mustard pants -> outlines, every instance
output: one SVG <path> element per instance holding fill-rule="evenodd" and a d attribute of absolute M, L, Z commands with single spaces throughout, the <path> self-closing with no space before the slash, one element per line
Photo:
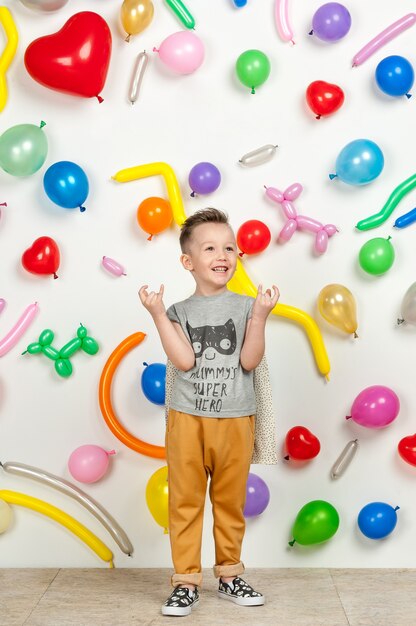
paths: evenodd
<path fill-rule="evenodd" d="M 243 513 L 246 497 L 246 485 L 253 451 L 255 415 L 232 418 L 210 418 L 191 415 L 170 409 L 166 434 L 169 495 L 169 531 L 173 564 L 175 572 L 171 579 L 172 585 L 191 583 L 200 586 L 202 582 L 201 547 L 204 509 L 208 477 L 210 481 L 209 491 L 214 521 L 215 559 L 214 576 L 236 576 L 244 573 L 244 565 L 240 559 L 242 542 L 245 530 L 245 519 Z"/>

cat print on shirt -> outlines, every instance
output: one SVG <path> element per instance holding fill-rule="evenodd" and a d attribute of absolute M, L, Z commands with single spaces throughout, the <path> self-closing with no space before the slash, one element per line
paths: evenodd
<path fill-rule="evenodd" d="M 214 360 L 217 352 L 223 355 L 230 355 L 234 353 L 236 348 L 237 342 L 236 330 L 233 320 L 230 318 L 224 325 L 211 326 L 191 327 L 187 321 L 186 324 L 187 330 L 189 334 L 196 358 L 200 357 L 205 353 L 205 360 Z"/>

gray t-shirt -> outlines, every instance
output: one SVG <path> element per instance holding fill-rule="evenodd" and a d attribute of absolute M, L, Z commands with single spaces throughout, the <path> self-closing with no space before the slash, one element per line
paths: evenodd
<path fill-rule="evenodd" d="M 253 371 L 249 372 L 243 369 L 240 363 L 240 354 L 245 335 L 247 322 L 251 315 L 254 299 L 250 297 L 240 295 L 228 291 L 214 296 L 192 296 L 169 307 L 167 314 L 169 319 L 180 324 L 182 329 L 192 345 L 195 353 L 195 364 L 189 371 L 179 371 L 175 381 L 170 404 L 171 408 L 190 414 L 206 417 L 239 417 L 257 413 L 253 380 Z"/>

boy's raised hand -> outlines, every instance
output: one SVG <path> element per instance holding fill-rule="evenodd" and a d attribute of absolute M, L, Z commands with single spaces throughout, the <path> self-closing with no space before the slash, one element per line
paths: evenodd
<path fill-rule="evenodd" d="M 280 296 L 279 288 L 275 285 L 272 284 L 273 296 L 270 289 L 266 289 L 263 293 L 263 286 L 260 284 L 258 287 L 258 291 L 257 296 L 254 303 L 252 312 L 252 316 L 262 319 L 266 319 L 269 314 L 272 310 L 276 304 Z"/>
<path fill-rule="evenodd" d="M 163 302 L 164 286 L 165 285 L 161 284 L 159 292 L 150 291 L 150 293 L 147 291 L 148 285 L 144 285 L 140 288 L 138 293 L 142 304 L 149 312 L 153 317 L 157 316 L 166 312 L 166 310 Z"/>

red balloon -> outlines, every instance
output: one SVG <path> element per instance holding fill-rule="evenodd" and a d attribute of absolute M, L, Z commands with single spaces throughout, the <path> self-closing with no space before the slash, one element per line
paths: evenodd
<path fill-rule="evenodd" d="M 110 61 L 112 40 L 110 30 L 105 20 L 95 12 L 83 11 L 73 15 L 57 33 L 35 39 L 26 50 L 24 60 L 26 68 L 31 77 L 42 85 L 55 90 L 85 97 L 96 97 L 102 101 L 98 95 L 104 86 Z"/>
<path fill-rule="evenodd" d="M 240 256 L 244 254 L 255 254 L 261 252 L 267 248 L 271 240 L 271 234 L 269 228 L 262 222 L 258 220 L 250 220 L 243 223 L 238 230 L 237 235 L 237 244 L 241 251 Z"/>
<path fill-rule="evenodd" d="M 31 247 L 24 252 L 22 256 L 22 265 L 29 272 L 42 275 L 53 274 L 55 279 L 58 278 L 56 273 L 60 264 L 60 251 L 55 241 L 51 237 L 43 236 L 34 241 Z"/>
<path fill-rule="evenodd" d="M 318 80 L 311 83 L 306 90 L 306 96 L 307 102 L 312 111 L 315 113 L 318 119 L 322 116 L 326 116 L 331 114 L 338 110 L 342 105 L 344 101 L 344 91 L 337 85 Z"/>
<path fill-rule="evenodd" d="M 285 444 L 288 455 L 289 456 L 284 458 L 289 458 L 297 460 L 306 460 L 311 459 L 318 455 L 320 450 L 320 441 L 314 434 L 305 427 L 301 426 L 295 426 L 288 431 L 285 440 Z"/>
<path fill-rule="evenodd" d="M 412 465 L 416 467 L 416 434 L 402 438 L 398 445 L 398 449 L 399 453 L 403 460 Z"/>

